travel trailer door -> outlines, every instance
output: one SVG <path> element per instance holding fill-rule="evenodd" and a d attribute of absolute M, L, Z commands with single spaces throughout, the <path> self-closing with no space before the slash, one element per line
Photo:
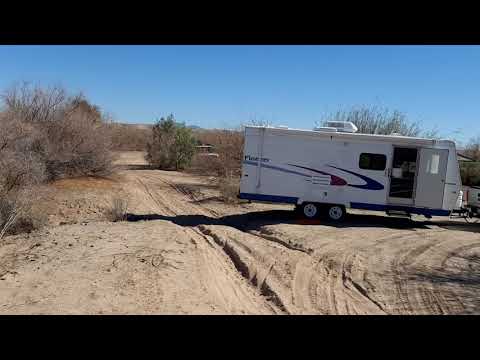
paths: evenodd
<path fill-rule="evenodd" d="M 418 149 L 415 147 L 407 147 L 393 146 L 393 153 L 391 165 L 389 170 L 390 184 L 388 196 L 388 203 L 394 205 L 413 205 L 414 201 L 416 181 L 418 156 Z"/>
<path fill-rule="evenodd" d="M 415 206 L 438 209 L 442 208 L 446 175 L 448 154 L 448 150 L 444 149 L 436 149 L 424 148 L 420 150 L 420 156 L 417 179 L 417 183 L 415 201 Z"/>

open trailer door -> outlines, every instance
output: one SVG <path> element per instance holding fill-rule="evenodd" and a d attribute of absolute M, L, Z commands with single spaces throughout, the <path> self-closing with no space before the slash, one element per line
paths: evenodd
<path fill-rule="evenodd" d="M 443 202 L 448 156 L 448 150 L 444 149 L 438 149 L 422 148 L 420 151 L 420 159 L 418 168 L 417 185 L 415 195 L 415 206 L 420 207 L 425 207 L 435 209 L 441 209 Z"/>

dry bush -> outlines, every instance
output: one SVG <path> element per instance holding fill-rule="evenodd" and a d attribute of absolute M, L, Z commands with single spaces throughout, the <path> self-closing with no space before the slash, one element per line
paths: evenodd
<path fill-rule="evenodd" d="M 40 186 L 24 187 L 15 191 L 11 191 L 9 194 L 0 196 L 0 241 L 4 235 L 16 234 L 26 232 L 30 232 L 43 226 L 48 222 L 48 218 L 44 210 L 39 205 L 46 197 L 49 192 L 47 188 Z"/>
<path fill-rule="evenodd" d="M 225 202 L 230 203 L 236 203 L 238 200 L 237 196 L 239 191 L 240 178 L 243 155 L 244 133 L 240 130 L 205 130 L 196 130 L 194 134 L 199 144 L 212 146 L 212 152 L 218 154 L 218 157 L 199 154 L 195 156 L 189 171 L 200 175 L 213 176 L 217 177 L 217 184 L 221 199 Z"/>
<path fill-rule="evenodd" d="M 108 129 L 102 118 L 99 108 L 90 104 L 80 95 L 72 97 L 67 95 L 66 91 L 57 87 L 45 89 L 24 84 L 7 90 L 2 97 L 4 105 L 0 115 L 0 237 L 9 234 L 32 230 L 42 225 L 46 220 L 38 205 L 42 198 L 41 184 L 48 180 L 83 175 L 105 176 L 112 172 L 112 158 L 110 150 L 110 141 Z"/>
<path fill-rule="evenodd" d="M 42 88 L 38 86 L 33 86 L 27 82 L 23 82 L 6 90 L 2 96 L 6 110 L 14 115 L 23 121 L 31 123 L 40 123 L 54 121 L 61 114 L 66 102 L 68 98 L 66 91 L 60 87 L 56 87 Z"/>
<path fill-rule="evenodd" d="M 213 145 L 213 152 L 217 153 L 219 157 L 209 157 L 197 156 L 197 161 L 196 172 L 206 175 L 212 175 L 220 177 L 232 176 L 230 177 L 240 176 L 243 156 L 244 133 L 240 130 L 203 130 L 195 132 L 195 136 L 202 145 Z"/>
<path fill-rule="evenodd" d="M 219 179 L 218 186 L 222 200 L 227 203 L 234 203 L 238 202 L 237 196 L 239 192 L 240 182 L 238 177 L 233 177 L 227 176 Z"/>
<path fill-rule="evenodd" d="M 199 143 L 203 145 L 210 145 L 214 148 L 211 150 L 219 156 L 203 156 L 199 154 L 196 155 L 189 171 L 202 175 L 215 176 L 218 178 L 218 187 L 222 200 L 228 203 L 234 203 L 238 201 L 237 196 L 239 191 L 239 187 L 243 154 L 244 138 L 244 134 L 242 130 L 197 130 L 194 134 Z"/>
<path fill-rule="evenodd" d="M 190 166 L 187 169 L 188 172 L 196 175 L 205 176 L 217 176 L 221 171 L 222 166 L 220 161 L 218 157 L 212 156 L 208 156 L 198 153 L 193 156 Z"/>
<path fill-rule="evenodd" d="M 33 184 L 37 184 L 41 182 L 45 179 L 45 168 L 42 157 L 42 145 L 43 137 L 38 130 L 27 124 L 23 123 L 18 119 L 9 117 L 5 114 L 0 114 L 0 170 L 0 194 L 4 194 L 16 189 Z"/>
<path fill-rule="evenodd" d="M 462 181 L 462 184 L 468 186 L 480 186 L 480 137 L 472 138 L 466 146 L 462 153 L 476 161 L 473 162 L 460 162 L 460 169 Z"/>
<path fill-rule="evenodd" d="M 466 162 L 460 164 L 460 170 L 462 182 L 463 185 L 468 186 L 480 186 L 480 163 L 478 162 Z"/>
<path fill-rule="evenodd" d="M 128 200 L 124 198 L 116 197 L 111 200 L 111 202 L 110 207 L 106 209 L 105 214 L 105 215 L 108 220 L 113 222 L 124 221 L 127 219 L 128 204 Z"/>
<path fill-rule="evenodd" d="M 40 226 L 40 214 L 32 213 L 32 208 L 41 193 L 37 188 L 45 179 L 45 167 L 40 156 L 37 152 L 40 136 L 37 131 L 28 124 L 23 123 L 4 114 L 0 114 L 0 231 L 0 238 L 7 234 L 17 233 L 23 230 L 29 231 Z"/>
<path fill-rule="evenodd" d="M 59 87 L 43 88 L 26 83 L 13 87 L 5 92 L 2 97 L 4 105 L 4 117 L 24 127 L 30 126 L 37 135 L 35 144 L 29 150 L 42 159 L 45 166 L 48 179 L 52 180 L 64 177 L 80 176 L 84 175 L 103 176 L 110 174 L 112 170 L 111 140 L 109 130 L 98 107 L 89 103 L 82 95 L 69 96 L 65 90 Z"/>
<path fill-rule="evenodd" d="M 110 131 L 112 142 L 112 150 L 117 151 L 146 151 L 147 145 L 151 140 L 152 132 L 150 128 L 127 124 L 122 124 L 114 123 L 110 125 Z"/>
<path fill-rule="evenodd" d="M 468 156 L 476 161 L 480 161 L 480 136 L 478 137 L 472 138 L 466 146 L 464 151 L 464 155 Z"/>
<path fill-rule="evenodd" d="M 60 120 L 46 130 L 50 140 L 47 147 L 46 156 L 46 163 L 47 173 L 50 180 L 67 177 L 84 176 L 106 176 L 112 173 L 113 169 L 113 156 L 111 150 L 111 146 L 108 129 L 104 124 L 89 120 L 81 113 L 72 113 L 67 117 Z"/>

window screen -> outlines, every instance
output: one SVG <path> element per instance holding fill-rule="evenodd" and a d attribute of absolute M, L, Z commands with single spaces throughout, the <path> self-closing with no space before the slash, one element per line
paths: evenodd
<path fill-rule="evenodd" d="M 372 170 L 376 170 L 381 171 L 385 170 L 386 164 L 386 156 L 382 154 L 363 153 L 360 155 L 359 162 L 359 166 L 361 169 Z"/>

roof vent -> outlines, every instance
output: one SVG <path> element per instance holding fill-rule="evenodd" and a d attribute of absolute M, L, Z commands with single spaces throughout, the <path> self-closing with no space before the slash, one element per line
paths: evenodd
<path fill-rule="evenodd" d="M 358 131 L 358 129 L 354 123 L 350 122 L 330 121 L 326 123 L 327 127 L 329 127 L 336 128 L 338 132 L 341 132 L 354 133 Z"/>

